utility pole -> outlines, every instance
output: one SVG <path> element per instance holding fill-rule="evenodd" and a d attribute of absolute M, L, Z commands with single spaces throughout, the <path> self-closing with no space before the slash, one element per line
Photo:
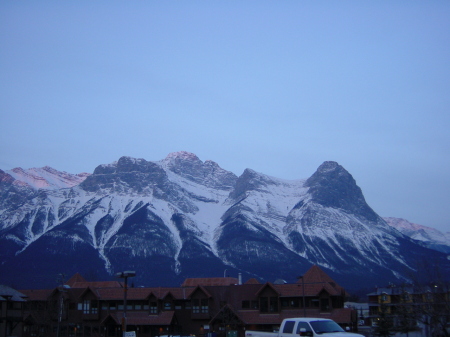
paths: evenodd
<path fill-rule="evenodd" d="M 134 271 L 126 271 L 122 272 L 116 273 L 116 277 L 120 278 L 124 278 L 124 308 L 122 321 L 123 337 L 127 336 L 126 335 L 127 327 L 127 318 L 126 314 L 127 306 L 127 281 L 128 277 L 132 277 L 136 276 L 136 272 Z"/>
<path fill-rule="evenodd" d="M 59 278 L 58 280 L 60 283 L 59 290 L 59 294 L 58 309 L 57 307 L 58 312 L 58 316 L 57 333 L 57 337 L 60 337 L 60 327 L 62 319 L 63 314 L 64 302 L 64 298 L 63 294 L 66 290 L 64 283 L 65 283 L 65 274 L 59 274 Z"/>

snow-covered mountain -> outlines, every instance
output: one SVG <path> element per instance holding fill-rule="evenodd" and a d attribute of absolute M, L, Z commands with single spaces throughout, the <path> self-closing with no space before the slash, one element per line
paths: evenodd
<path fill-rule="evenodd" d="M 34 286 L 53 286 L 56 275 L 62 273 L 69 275 L 79 272 L 89 278 L 106 279 L 120 270 L 137 270 L 136 283 L 146 285 L 178 285 L 187 277 L 206 277 L 236 274 L 271 281 L 280 278 L 293 281 L 313 264 L 319 265 L 342 285 L 354 288 L 404 279 L 414 272 L 418 261 L 430 258 L 440 262 L 449 275 L 450 263 L 444 254 L 427 248 L 391 227 L 369 207 L 352 176 L 341 166 L 334 162 L 324 162 L 310 178 L 290 181 L 272 177 L 247 169 L 238 177 L 212 161 L 202 162 L 195 154 L 177 151 L 158 161 L 121 157 L 117 162 L 98 166 L 92 174 L 72 175 L 49 168 L 22 170 L 0 171 L 0 282 L 23 288 Z"/>
<path fill-rule="evenodd" d="M 72 187 L 81 183 L 86 177 L 90 175 L 89 173 L 76 174 L 76 175 L 65 172 L 58 171 L 50 167 L 46 166 L 42 168 L 33 168 L 25 170 L 21 168 L 15 168 L 6 172 L 14 179 L 17 184 L 23 185 L 27 185 L 35 189 L 46 189 L 65 188 Z"/>
<path fill-rule="evenodd" d="M 391 217 L 384 217 L 383 219 L 391 226 L 412 239 L 417 240 L 421 242 L 427 247 L 446 253 L 450 253 L 450 232 L 444 233 L 436 229 L 418 224 L 412 223 L 404 219 Z"/>

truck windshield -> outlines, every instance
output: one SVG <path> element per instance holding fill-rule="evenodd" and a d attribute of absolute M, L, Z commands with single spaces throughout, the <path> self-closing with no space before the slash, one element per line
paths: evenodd
<path fill-rule="evenodd" d="M 319 334 L 323 333 L 340 332 L 344 332 L 344 331 L 338 324 L 331 320 L 324 320 L 322 321 L 311 321 L 310 323 L 315 332 Z"/>

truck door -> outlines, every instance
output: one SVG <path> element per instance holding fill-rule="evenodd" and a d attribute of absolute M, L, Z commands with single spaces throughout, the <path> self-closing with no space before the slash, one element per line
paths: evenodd
<path fill-rule="evenodd" d="M 280 337 L 292 337 L 293 331 L 294 331 L 295 321 L 286 320 L 285 322 L 284 320 L 284 326 L 283 324 L 282 329 L 280 332 Z"/>
<path fill-rule="evenodd" d="M 314 334 L 311 327 L 310 327 L 309 323 L 305 322 L 299 322 L 298 324 L 296 333 L 301 336 L 313 336 Z"/>

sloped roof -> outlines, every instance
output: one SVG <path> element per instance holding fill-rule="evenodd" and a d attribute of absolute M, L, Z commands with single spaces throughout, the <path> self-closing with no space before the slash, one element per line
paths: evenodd
<path fill-rule="evenodd" d="M 78 282 L 86 282 L 86 280 L 78 273 L 75 274 L 64 284 L 68 285 L 73 288 L 74 287 L 73 285 Z"/>
<path fill-rule="evenodd" d="M 123 283 L 117 280 L 111 281 L 86 281 L 79 273 L 75 273 L 65 284 L 71 287 L 72 288 L 85 288 L 89 287 L 94 288 L 123 288 Z"/>
<path fill-rule="evenodd" d="M 188 278 L 183 282 L 182 287 L 205 286 L 226 286 L 231 285 L 238 284 L 239 280 L 237 278 L 227 277 L 217 277 L 215 278 Z"/>
<path fill-rule="evenodd" d="M 191 294 L 195 288 L 168 288 L 156 287 L 154 288 L 127 288 L 127 298 L 131 300 L 136 299 L 134 300 L 145 299 L 154 296 L 158 299 L 164 299 L 168 294 L 172 295 L 176 299 L 188 299 Z M 117 300 L 123 299 L 124 295 L 124 288 L 100 288 L 96 289 L 96 293 L 100 299 Z"/>
<path fill-rule="evenodd" d="M 127 311 L 127 324 L 132 325 L 170 325 L 174 318 L 174 311 L 164 311 L 157 315 L 150 315 L 145 312 L 139 312 Z M 112 313 L 105 318 L 104 321 L 110 317 L 118 324 L 120 324 L 123 316 L 123 311 L 118 311 L 113 313 Z"/>
<path fill-rule="evenodd" d="M 54 289 L 32 289 L 30 290 L 21 290 L 21 294 L 22 292 L 27 298 L 27 300 L 32 301 L 46 301 Z"/>
<path fill-rule="evenodd" d="M 256 278 L 252 278 L 248 280 L 244 283 L 247 284 L 261 284 Z"/>
<path fill-rule="evenodd" d="M 257 295 L 259 295 L 263 290 L 267 288 L 271 288 L 274 292 L 278 293 L 279 296 L 280 294 L 279 290 L 278 292 L 279 285 L 274 284 L 267 282 L 269 283 L 266 283 L 260 288 L 256 294 Z"/>
<path fill-rule="evenodd" d="M 303 281 L 300 277 L 296 283 L 300 285 L 305 285 L 305 293 L 310 291 L 313 293 L 318 290 L 319 293 L 323 288 L 327 291 L 332 295 L 339 295 L 346 294 L 344 288 L 338 284 L 327 274 L 317 265 L 313 265 L 303 276 Z M 316 285 L 322 285 L 319 287 Z"/>
<path fill-rule="evenodd" d="M 0 301 L 5 301 L 8 299 L 12 301 L 20 302 L 24 301 L 23 297 L 26 297 L 26 295 L 10 287 L 4 285 L 0 285 Z"/>
<path fill-rule="evenodd" d="M 314 265 L 304 274 L 303 278 L 305 283 L 320 282 L 325 282 L 329 283 L 330 282 L 334 282 L 335 284 L 335 281 L 318 266 Z M 299 278 L 298 283 L 300 283 L 303 281 Z"/>
<path fill-rule="evenodd" d="M 117 281 L 99 281 L 93 282 L 83 281 L 81 282 L 74 282 L 71 287 L 72 288 L 85 288 L 89 287 L 94 288 L 123 288 L 123 286 L 121 282 Z"/>

